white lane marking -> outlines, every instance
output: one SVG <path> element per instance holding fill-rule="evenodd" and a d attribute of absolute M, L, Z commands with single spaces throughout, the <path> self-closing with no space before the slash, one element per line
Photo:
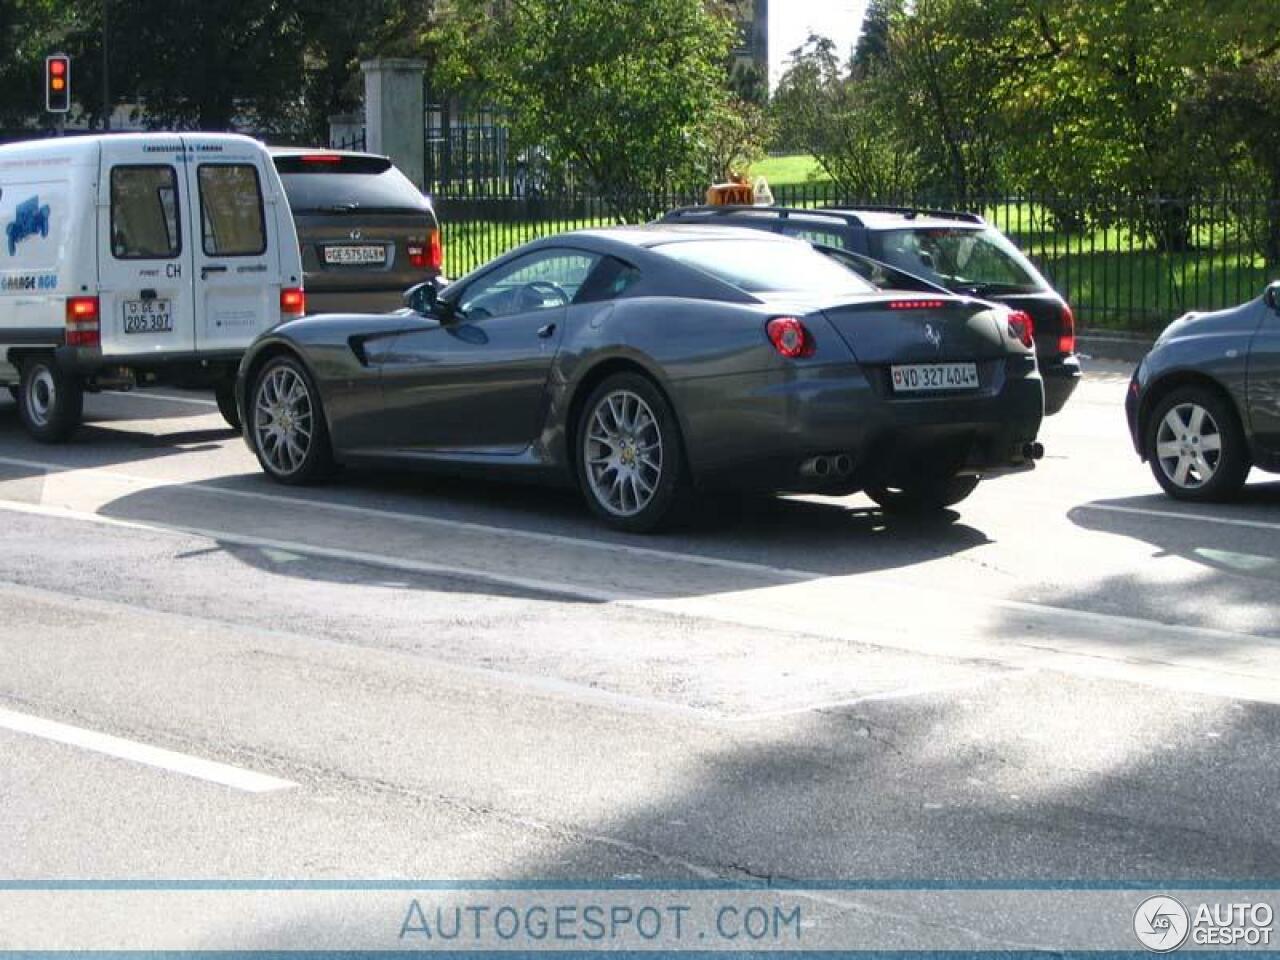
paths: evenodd
<path fill-rule="evenodd" d="M 1076 509 L 1081 509 L 1144 516 L 1156 518 L 1185 520 L 1272 531 L 1280 531 L 1280 523 L 1216 516 L 1207 514 L 1156 510 L 1158 509 L 1087 503 L 1079 505 Z"/>
<path fill-rule="evenodd" d="M 548 544 L 592 549 L 651 559 L 691 563 L 723 569 L 767 575 L 787 580 L 805 581 L 831 575 L 814 571 L 772 566 L 705 555 L 664 550 L 614 542 L 435 517 L 376 508 L 255 491 L 226 488 L 202 481 L 174 482 L 91 467 L 69 467 L 52 463 L 0 456 L 0 463 L 41 470 L 66 476 L 74 474 L 99 475 L 148 488 L 166 487 L 296 507 L 401 523 L 407 522 Z"/>
<path fill-rule="evenodd" d="M 0 728 L 68 745 L 253 793 L 271 792 L 298 786 L 294 782 L 109 735 L 5 709 L 0 707 Z"/>
<path fill-rule="evenodd" d="M 107 390 L 103 394 L 119 397 L 132 398 L 179 404 L 189 404 L 217 408 L 217 401 L 172 395 L 154 393 L 143 391 L 131 391 Z"/>

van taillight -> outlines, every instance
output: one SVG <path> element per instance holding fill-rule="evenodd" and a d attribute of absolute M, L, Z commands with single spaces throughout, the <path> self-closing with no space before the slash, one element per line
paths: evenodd
<path fill-rule="evenodd" d="M 290 288 L 282 288 L 280 295 L 280 310 L 282 315 L 297 317 L 306 313 L 306 303 L 304 290 L 300 287 L 292 287 Z"/>
<path fill-rule="evenodd" d="M 66 345 L 74 347 L 100 347 L 100 305 L 99 298 L 95 296 L 67 297 L 65 311 Z"/>
<path fill-rule="evenodd" d="M 1070 354 L 1075 352 L 1076 346 L 1075 316 L 1070 306 L 1064 304 L 1062 310 L 1062 331 L 1059 336 L 1058 349 L 1059 354 Z"/>

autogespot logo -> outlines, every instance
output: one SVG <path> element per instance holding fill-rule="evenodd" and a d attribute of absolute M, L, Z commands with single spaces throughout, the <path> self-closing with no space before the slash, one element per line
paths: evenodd
<path fill-rule="evenodd" d="M 1134 931 L 1139 940 L 1148 950 L 1161 953 L 1173 951 L 1185 943 L 1190 927 L 1190 917 L 1185 907 L 1176 899 L 1162 895 L 1150 897 L 1137 908 L 1133 920 Z"/>

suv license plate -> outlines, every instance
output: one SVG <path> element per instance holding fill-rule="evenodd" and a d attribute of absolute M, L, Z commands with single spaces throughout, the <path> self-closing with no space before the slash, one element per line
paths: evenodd
<path fill-rule="evenodd" d="M 976 363 L 943 363 L 936 364 L 892 365 L 891 372 L 893 389 L 895 393 L 961 390 L 973 390 L 980 387 Z"/>
<path fill-rule="evenodd" d="M 169 332 L 173 330 L 171 303 L 170 299 L 153 299 L 149 300 L 123 300 L 123 329 L 125 334 L 139 334 Z"/>
<path fill-rule="evenodd" d="M 346 265 L 379 265 L 386 262 L 386 250 L 384 246 L 376 245 L 345 246 L 328 246 L 324 248 L 324 259 L 327 264 Z"/>

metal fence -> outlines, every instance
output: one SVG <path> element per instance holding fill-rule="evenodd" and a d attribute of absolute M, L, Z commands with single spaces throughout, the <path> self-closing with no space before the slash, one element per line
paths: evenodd
<path fill-rule="evenodd" d="M 1189 199 L 1034 196 L 989 198 L 964 205 L 967 211 L 980 214 L 1019 246 L 1075 308 L 1082 326 L 1147 332 L 1157 330 L 1186 311 L 1224 308 L 1257 296 L 1269 280 L 1280 278 L 1280 199 L 1223 194 Z M 526 194 L 500 193 L 495 184 L 493 194 L 437 194 L 436 204 L 444 232 L 447 273 L 456 277 L 525 241 L 564 231 L 617 223 L 617 217 L 602 199 L 586 191 Z M 776 204 L 804 208 L 855 206 L 860 202 L 827 182 L 774 186 Z M 668 208 L 701 201 L 700 196 L 673 194 L 657 199 L 656 208 Z M 895 205 L 916 208 L 947 206 L 931 198 L 893 198 Z"/>
<path fill-rule="evenodd" d="M 330 137 L 329 148 L 337 150 L 366 151 L 367 135 L 364 130 L 359 133 L 353 133 L 344 137 Z"/>

